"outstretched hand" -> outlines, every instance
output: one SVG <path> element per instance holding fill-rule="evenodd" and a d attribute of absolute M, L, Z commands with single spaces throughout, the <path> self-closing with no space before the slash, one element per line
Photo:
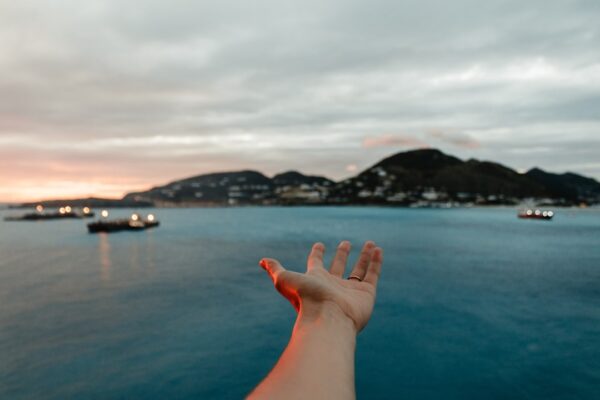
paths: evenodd
<path fill-rule="evenodd" d="M 265 258 L 260 261 L 260 265 L 267 271 L 272 279 L 277 290 L 293 305 L 297 312 L 308 316 L 313 315 L 319 315 L 323 307 L 332 306 L 352 321 L 357 332 L 363 329 L 370 317 L 373 309 L 378 279 L 381 271 L 382 261 L 382 249 L 378 247 L 371 241 L 365 243 L 358 259 L 348 279 L 343 278 L 351 246 L 348 241 L 343 241 L 339 245 L 329 269 L 325 268 L 323 260 L 325 250 L 325 246 L 321 243 L 314 244 L 308 257 L 306 274 L 286 270 L 276 259 Z"/>

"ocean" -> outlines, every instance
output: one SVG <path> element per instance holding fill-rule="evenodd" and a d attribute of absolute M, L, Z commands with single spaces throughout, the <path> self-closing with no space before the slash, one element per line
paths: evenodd
<path fill-rule="evenodd" d="M 245 396 L 268 372 L 287 343 L 295 315 L 293 308 L 273 289 L 271 281 L 257 263 L 264 256 L 279 258 L 289 269 L 303 271 L 308 250 L 314 241 L 323 241 L 329 249 L 328 260 L 340 239 L 354 242 L 353 260 L 362 242 L 370 238 L 384 248 L 385 258 L 374 314 L 367 328 L 359 335 L 356 362 L 357 396 L 364 399 L 600 399 L 600 210 L 558 210 L 552 222 L 519 220 L 511 208 L 485 208 L 440 210 L 364 207 L 250 207 L 246 208 L 152 209 L 162 225 L 154 230 L 103 235 L 87 234 L 84 221 L 0 222 L 0 399 L 236 399 Z M 127 215 L 132 210 L 112 210 L 112 215 Z M 0 209 L 0 217 L 14 212 Z"/>

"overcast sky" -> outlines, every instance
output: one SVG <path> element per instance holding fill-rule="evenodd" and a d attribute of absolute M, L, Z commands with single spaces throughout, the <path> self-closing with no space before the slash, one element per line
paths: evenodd
<path fill-rule="evenodd" d="M 248 168 L 271 174 L 291 169 L 340 179 L 356 172 L 395 152 L 422 147 L 435 147 L 460 157 L 494 160 L 523 171 L 536 165 L 556 173 L 568 170 L 600 178 L 600 1 L 341 1 L 224 1 L 48 1 L 0 0 L 0 200 L 11 201 L 37 198 L 87 195 L 118 196 L 125 192 L 200 173 Z"/>

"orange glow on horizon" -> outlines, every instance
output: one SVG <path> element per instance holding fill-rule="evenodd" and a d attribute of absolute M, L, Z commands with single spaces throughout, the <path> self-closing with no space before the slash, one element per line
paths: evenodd
<path fill-rule="evenodd" d="M 147 190 L 154 186 L 166 183 L 176 179 L 198 174 L 238 169 L 245 167 L 226 157 L 216 157 L 200 161 L 194 156 L 175 156 L 160 152 L 156 154 L 133 151 L 100 152 L 93 149 L 84 155 L 72 150 L 57 154 L 51 151 L 10 146 L 0 146 L 0 203 L 37 202 L 47 200 L 69 200 L 92 197 L 119 199 L 130 192 Z"/>
<path fill-rule="evenodd" d="M 91 197 L 119 199 L 131 191 L 146 190 L 155 185 L 179 175 L 178 169 L 188 170 L 177 165 L 173 166 L 158 162 L 149 164 L 136 153 L 130 155 L 117 152 L 109 154 L 93 152 L 82 154 L 72 151 L 57 154 L 51 149 L 47 151 L 33 147 L 11 145 L 9 146 L 0 146 L 0 202 L 14 203 L 61 199 L 67 200 Z"/>
<path fill-rule="evenodd" d="M 152 184 L 138 184 L 91 182 L 66 180 L 56 181 L 43 181 L 21 180 L 7 182 L 0 178 L 0 202 L 12 203 L 25 202 L 33 202 L 58 199 L 70 200 L 82 198 L 95 197 L 114 199 L 119 199 L 129 192 L 148 189 Z"/>

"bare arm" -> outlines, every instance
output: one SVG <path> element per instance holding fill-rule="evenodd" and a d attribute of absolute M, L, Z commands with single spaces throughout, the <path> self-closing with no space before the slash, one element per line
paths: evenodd
<path fill-rule="evenodd" d="M 344 241 L 339 246 L 329 270 L 325 269 L 323 261 L 325 247 L 320 243 L 314 245 L 308 258 L 306 273 L 302 274 L 286 270 L 276 259 L 263 259 L 260 264 L 270 275 L 278 291 L 292 303 L 298 315 L 289 343 L 274 368 L 249 396 L 250 399 L 355 399 L 354 372 L 354 359 L 356 335 L 367 324 L 373 309 L 378 278 L 380 274 L 382 261 L 382 250 L 372 242 L 366 242 L 348 280 L 343 278 L 351 243 Z"/>

